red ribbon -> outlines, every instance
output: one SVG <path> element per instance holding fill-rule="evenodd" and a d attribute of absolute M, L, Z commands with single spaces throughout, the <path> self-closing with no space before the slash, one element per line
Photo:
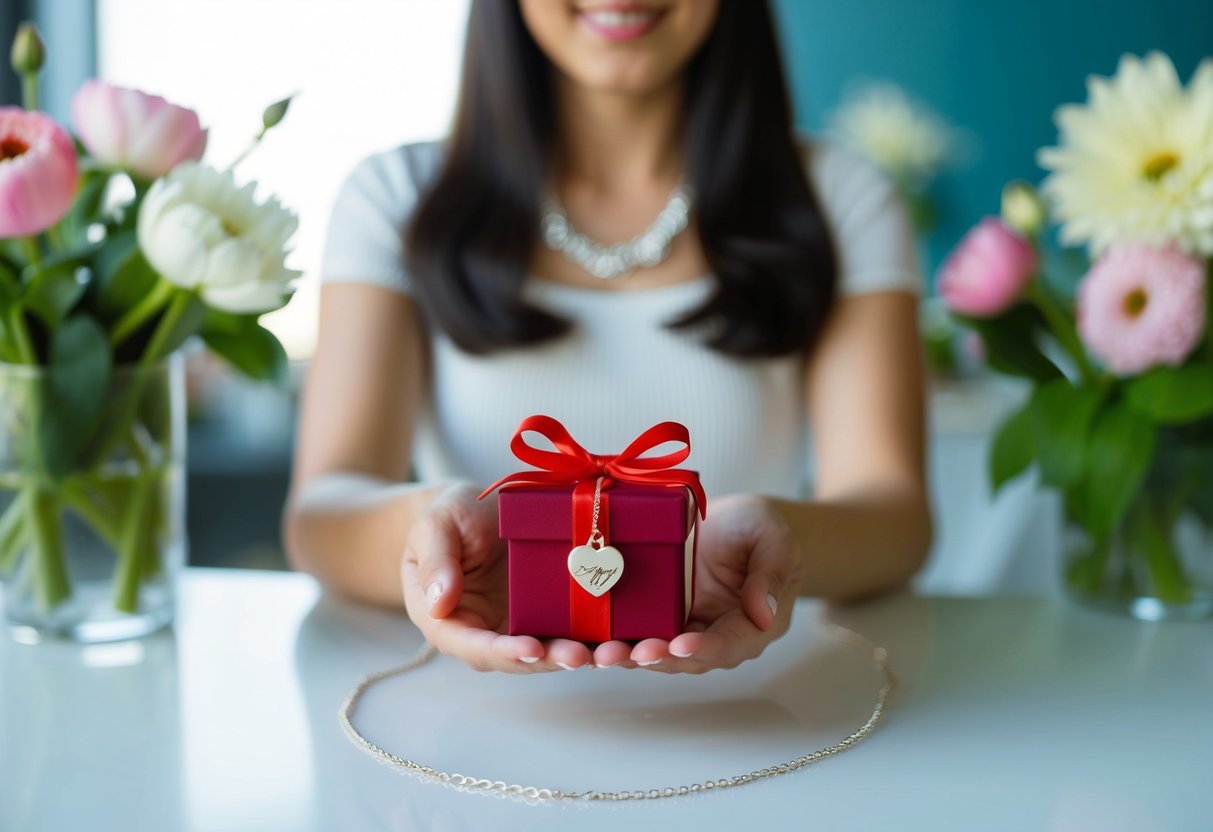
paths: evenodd
<path fill-rule="evenodd" d="M 594 485 L 599 477 L 604 477 L 600 506 L 599 527 L 604 531 L 609 528 L 607 487 L 614 481 L 653 485 L 687 487 L 694 495 L 700 515 L 706 520 L 707 499 L 696 472 L 673 467 L 685 460 L 690 454 L 689 431 L 678 422 L 662 422 L 643 432 L 618 455 L 593 455 L 574 440 L 562 424 L 550 416 L 532 415 L 522 420 L 511 441 L 511 450 L 517 458 L 540 469 L 516 472 L 501 478 L 482 492 L 477 499 L 482 499 L 499 487 L 512 483 L 573 485 L 573 545 L 582 545 L 588 537 L 592 518 Z M 579 641 L 598 642 L 610 640 L 610 593 L 596 598 L 584 590 L 570 575 L 570 636 Z M 530 446 L 523 436 L 528 432 L 540 433 L 558 450 L 550 451 Z M 643 457 L 645 453 L 667 442 L 681 443 L 683 448 L 661 456 Z"/>
<path fill-rule="evenodd" d="M 516 457 L 543 470 L 516 472 L 501 478 L 482 492 L 477 499 L 482 499 L 499 487 L 511 483 L 548 484 L 575 484 L 588 481 L 592 483 L 604 475 L 604 489 L 614 481 L 653 485 L 684 486 L 690 489 L 695 497 L 701 517 L 706 519 L 707 499 L 696 472 L 672 467 L 686 460 L 690 452 L 689 433 L 685 425 L 670 421 L 660 423 L 643 432 L 618 455 L 599 455 L 590 453 L 574 440 L 563 425 L 552 417 L 534 414 L 522 420 L 511 441 L 511 450 Z M 529 445 L 524 438 L 526 431 L 544 435 L 558 450 L 548 451 Z M 667 442 L 677 442 L 683 445 L 681 449 L 661 456 L 641 457 L 645 453 Z"/>

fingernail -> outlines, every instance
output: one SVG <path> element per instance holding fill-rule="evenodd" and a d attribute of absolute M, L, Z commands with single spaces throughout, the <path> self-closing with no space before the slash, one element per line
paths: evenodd
<path fill-rule="evenodd" d="M 648 661 L 638 661 L 637 664 L 643 667 L 651 666 L 659 664 L 661 660 L 659 659 L 656 659 Z"/>
<path fill-rule="evenodd" d="M 776 597 L 772 594 L 768 593 L 766 600 L 767 600 L 767 604 L 770 609 L 773 616 L 775 616 L 777 612 L 778 603 Z"/>
<path fill-rule="evenodd" d="M 671 649 L 670 652 L 674 656 L 682 658 L 687 658 L 694 654 L 690 651 L 686 652 L 681 652 Z"/>
<path fill-rule="evenodd" d="M 539 657 L 529 656 L 522 656 L 518 659 L 525 663 L 531 664 L 535 663 L 539 661 Z"/>
<path fill-rule="evenodd" d="M 435 581 L 429 585 L 426 594 L 427 599 L 431 607 L 435 605 L 441 594 L 443 588 L 440 582 Z"/>
<path fill-rule="evenodd" d="M 566 670 L 570 670 L 570 671 L 578 669 L 578 668 L 565 664 L 561 662 L 557 662 L 558 666 Z"/>

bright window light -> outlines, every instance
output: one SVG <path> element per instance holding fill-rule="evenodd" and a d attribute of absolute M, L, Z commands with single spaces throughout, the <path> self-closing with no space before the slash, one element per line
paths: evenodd
<path fill-rule="evenodd" d="M 454 107 L 468 0 L 98 0 L 98 75 L 104 80 L 154 93 L 197 111 L 210 132 L 205 161 L 225 168 L 259 131 L 263 107 L 294 92 L 300 93 L 286 118 L 237 169 L 237 181 L 258 180 L 258 199 L 274 193 L 301 218 L 286 265 L 305 271 L 296 296 L 285 309 L 266 316 L 262 321 L 280 337 L 292 358 L 307 358 L 313 350 L 318 297 L 317 274 L 329 210 L 342 178 L 364 155 L 409 141 L 438 137 L 446 131 Z"/>

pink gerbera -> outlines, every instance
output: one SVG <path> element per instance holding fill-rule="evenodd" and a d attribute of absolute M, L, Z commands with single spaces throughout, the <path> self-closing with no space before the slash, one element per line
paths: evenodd
<path fill-rule="evenodd" d="M 1172 248 L 1158 248 L 1136 244 L 1110 249 L 1091 269 L 1079 286 L 1077 316 L 1079 334 L 1090 350 L 1110 370 L 1121 375 L 1137 374 L 1157 365 L 1178 366 L 1199 343 L 1205 324 L 1205 278 L 1203 262 Z"/>

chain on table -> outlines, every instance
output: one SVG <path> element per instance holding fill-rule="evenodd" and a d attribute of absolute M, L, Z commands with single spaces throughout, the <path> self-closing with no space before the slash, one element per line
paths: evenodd
<path fill-rule="evenodd" d="M 874 708 L 865 722 L 849 735 L 834 744 L 786 762 L 731 777 L 674 787 L 626 791 L 606 791 L 594 790 L 567 792 L 561 790 L 513 784 L 442 771 L 393 754 L 372 743 L 353 725 L 352 714 L 364 693 L 373 685 L 383 680 L 410 672 L 429 661 L 437 651 L 426 642 L 408 662 L 364 676 L 356 685 L 339 709 L 338 715 L 341 725 L 351 742 L 384 764 L 442 783 L 466 790 L 487 792 L 539 801 L 606 800 L 630 800 L 667 798 L 738 786 L 757 780 L 786 774 L 841 753 L 868 736 L 884 714 L 888 698 L 897 682 L 885 650 L 852 630 L 835 624 L 824 624 L 841 641 L 868 653 L 883 677 Z"/>

